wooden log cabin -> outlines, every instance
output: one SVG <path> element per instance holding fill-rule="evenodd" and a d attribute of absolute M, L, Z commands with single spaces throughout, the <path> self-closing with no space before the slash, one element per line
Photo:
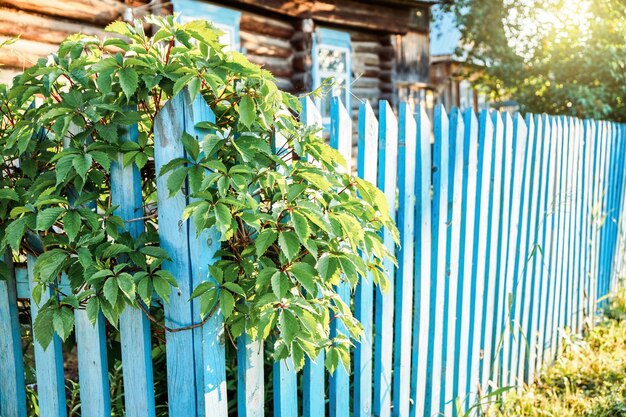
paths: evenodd
<path fill-rule="evenodd" d="M 429 78 L 429 8 L 436 0 L 213 0 L 154 0 L 150 1 L 124 0 L 0 0 L 0 42 L 19 35 L 19 40 L 0 49 L 0 81 L 7 82 L 17 73 L 53 51 L 67 35 L 77 33 L 102 36 L 105 25 L 115 20 L 129 20 L 149 14 L 181 13 L 181 19 L 207 18 L 225 31 L 223 41 L 246 54 L 249 59 L 272 72 L 280 88 L 295 93 L 307 92 L 320 85 L 326 77 L 334 77 L 338 84 L 332 93 L 340 96 L 355 112 L 361 100 L 370 100 L 374 106 L 379 99 L 387 99 L 395 106 L 401 98 L 419 102 Z M 327 100 L 318 103 L 324 113 L 328 112 Z"/>

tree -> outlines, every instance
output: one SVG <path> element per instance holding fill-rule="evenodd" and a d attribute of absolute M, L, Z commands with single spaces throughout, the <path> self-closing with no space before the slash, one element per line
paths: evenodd
<path fill-rule="evenodd" d="M 458 0 L 443 5 L 441 11 L 454 13 L 461 33 L 461 45 L 457 50 L 457 57 L 468 64 L 469 71 L 478 72 L 478 84 L 488 91 L 493 99 L 511 98 L 519 103 L 522 111 L 543 112 L 626 122 L 626 4 L 625 0 L 581 1 L 557 0 Z"/>

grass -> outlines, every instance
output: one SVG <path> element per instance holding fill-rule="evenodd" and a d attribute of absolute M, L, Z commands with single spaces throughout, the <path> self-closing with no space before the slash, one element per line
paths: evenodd
<path fill-rule="evenodd" d="M 606 319 L 598 325 L 583 339 L 571 338 L 567 343 L 562 354 L 551 367 L 547 368 L 532 386 L 526 387 L 519 393 L 510 392 L 503 404 L 499 404 L 499 409 L 487 414 L 499 417 L 535 416 L 574 417 L 611 417 L 626 416 L 626 290 L 612 299 L 606 312 Z"/>

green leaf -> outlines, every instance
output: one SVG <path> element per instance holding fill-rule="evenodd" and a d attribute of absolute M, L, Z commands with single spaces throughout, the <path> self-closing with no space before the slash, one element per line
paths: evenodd
<path fill-rule="evenodd" d="M 157 275 L 153 277 L 153 283 L 154 289 L 159 296 L 163 299 L 163 301 L 169 304 L 169 298 L 171 290 L 171 287 L 168 281 L 162 277 Z"/>
<path fill-rule="evenodd" d="M 300 249 L 300 243 L 298 237 L 295 233 L 291 232 L 281 232 L 278 239 L 279 245 L 282 251 L 290 262 L 293 260 L 298 253 Z"/>
<path fill-rule="evenodd" d="M 292 222 L 295 230 L 298 236 L 303 243 L 307 241 L 311 233 L 307 218 L 295 211 L 291 213 Z"/>
<path fill-rule="evenodd" d="M 225 319 L 229 317 L 232 314 L 234 306 L 234 299 L 231 293 L 227 291 L 222 290 L 220 293 L 220 304 L 222 313 Z"/>
<path fill-rule="evenodd" d="M 118 298 L 119 288 L 117 284 L 117 280 L 114 276 L 105 281 L 103 288 L 103 294 L 106 300 L 113 306 L 115 306 Z"/>
<path fill-rule="evenodd" d="M 321 277 L 326 280 L 330 279 L 335 273 L 337 271 L 338 265 L 336 258 L 329 254 L 323 254 L 319 259 L 317 263 L 316 268 L 320 274 Z"/>
<path fill-rule="evenodd" d="M 231 227 L 232 216 L 230 210 L 226 205 L 221 203 L 217 203 L 215 207 L 216 226 L 219 232 L 223 235 L 225 235 Z"/>
<path fill-rule="evenodd" d="M 81 220 L 80 215 L 77 211 L 71 210 L 66 213 L 64 217 L 63 216 L 64 229 L 70 241 L 74 241 L 78 234 L 80 228 L 80 224 Z"/>
<path fill-rule="evenodd" d="M 3 188 L 1 189 L 0 190 L 0 201 L 3 200 L 8 200 L 19 201 L 19 196 L 15 190 L 7 188 Z"/>
<path fill-rule="evenodd" d="M 300 327 L 296 318 L 291 312 L 287 310 L 283 310 L 280 316 L 279 321 L 279 328 L 281 332 L 281 336 L 287 344 L 287 345 L 291 345 L 295 337 L 300 331 Z"/>
<path fill-rule="evenodd" d="M 122 253 L 127 253 L 132 251 L 132 249 L 125 245 L 117 243 L 113 243 L 115 244 L 111 244 L 103 253 L 102 256 L 105 258 L 109 258 L 114 257 Z"/>
<path fill-rule="evenodd" d="M 131 97 L 137 89 L 138 85 L 138 77 L 137 72 L 132 68 L 130 67 L 120 68 L 119 75 L 119 81 L 122 89 L 127 99 L 129 101 Z"/>
<path fill-rule="evenodd" d="M 291 287 L 290 282 L 287 276 L 284 272 L 278 271 L 273 274 L 271 280 L 271 284 L 272 290 L 278 299 L 283 297 Z"/>
<path fill-rule="evenodd" d="M 170 259 L 169 254 L 163 248 L 155 246 L 146 246 L 142 248 L 141 247 L 140 252 L 144 254 L 155 258 L 164 259 Z"/>
<path fill-rule="evenodd" d="M 169 197 L 173 197 L 175 195 L 180 191 L 187 176 L 188 168 L 184 167 L 181 167 L 171 173 L 167 179 L 167 185 L 169 193 Z"/>
<path fill-rule="evenodd" d="M 291 265 L 290 271 L 297 281 L 306 289 L 309 294 L 316 295 L 317 293 L 317 287 L 315 281 L 316 270 L 310 265 L 305 263 L 297 262 Z"/>
<path fill-rule="evenodd" d="M 37 257 L 33 271 L 35 279 L 44 282 L 50 282 L 56 279 L 60 273 L 62 267 L 68 256 L 66 252 L 60 249 L 53 249 L 48 251 L 47 251 Z"/>
<path fill-rule="evenodd" d="M 73 329 L 74 323 L 74 315 L 71 309 L 66 307 L 62 307 L 54 310 L 53 321 L 53 326 L 55 331 L 64 342 L 71 333 Z"/>
<path fill-rule="evenodd" d="M 246 127 L 251 127 L 254 122 L 256 118 L 256 105 L 254 100 L 250 96 L 244 95 L 241 99 L 238 106 L 239 119 L 242 124 Z"/>
<path fill-rule="evenodd" d="M 44 350 L 47 348 L 52 340 L 54 334 L 53 319 L 54 311 L 55 311 L 49 303 L 39 310 L 34 322 L 34 337 Z"/>
<path fill-rule="evenodd" d="M 117 278 L 117 284 L 120 290 L 125 294 L 128 299 L 132 301 L 135 296 L 135 291 L 136 289 L 135 284 L 131 276 L 126 273 L 121 273 Z"/>
<path fill-rule="evenodd" d="M 91 297 L 87 303 L 85 308 L 87 316 L 90 321 L 92 325 L 95 325 L 100 310 L 100 306 L 99 299 L 96 297 Z"/>
<path fill-rule="evenodd" d="M 37 218 L 36 225 L 38 230 L 44 231 L 49 229 L 57 220 L 60 216 L 65 210 L 65 208 L 59 207 L 51 207 L 41 211 L 37 214 Z"/>
<path fill-rule="evenodd" d="M 79 176 L 84 180 L 86 179 L 86 175 L 92 164 L 93 160 L 92 156 L 89 154 L 81 154 L 75 156 L 72 162 L 72 164 Z"/>
<path fill-rule="evenodd" d="M 196 161 L 198 158 L 200 150 L 199 149 L 199 145 L 198 140 L 186 132 L 183 132 L 181 139 L 183 146 L 185 150 L 189 155 L 192 161 Z"/>
<path fill-rule="evenodd" d="M 256 255 L 260 257 L 264 254 L 267 250 L 276 240 L 278 236 L 278 233 L 271 229 L 265 229 L 258 234 L 255 240 Z"/>

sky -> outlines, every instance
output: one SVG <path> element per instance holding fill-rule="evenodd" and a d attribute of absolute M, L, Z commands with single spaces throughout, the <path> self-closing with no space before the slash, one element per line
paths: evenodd
<path fill-rule="evenodd" d="M 437 15 L 442 17 L 439 22 L 431 25 L 430 48 L 431 55 L 438 55 L 453 54 L 455 49 L 458 44 L 460 37 L 460 33 L 454 23 L 454 16 L 450 14 L 443 15 L 439 14 Z"/>

